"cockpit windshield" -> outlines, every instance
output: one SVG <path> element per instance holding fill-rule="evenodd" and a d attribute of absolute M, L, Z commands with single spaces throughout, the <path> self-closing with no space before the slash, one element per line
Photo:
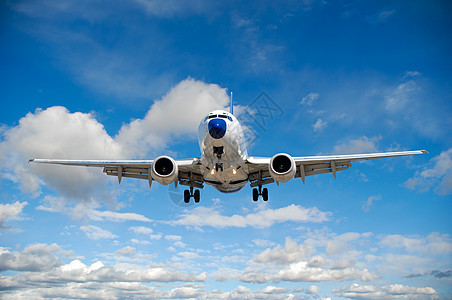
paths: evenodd
<path fill-rule="evenodd" d="M 213 115 L 206 116 L 203 121 L 204 121 L 204 122 L 208 120 L 208 119 L 219 118 L 227 119 L 232 122 L 233 121 L 231 116 L 218 114 L 211 114 Z"/>

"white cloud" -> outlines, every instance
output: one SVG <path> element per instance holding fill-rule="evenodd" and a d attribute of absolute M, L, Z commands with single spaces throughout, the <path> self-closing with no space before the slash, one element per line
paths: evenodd
<path fill-rule="evenodd" d="M 382 138 L 381 136 L 377 136 L 370 138 L 363 136 L 363 137 L 356 139 L 334 146 L 334 153 L 339 154 L 348 154 L 367 153 L 378 152 L 378 143 Z"/>
<path fill-rule="evenodd" d="M 134 232 L 136 234 L 142 234 L 149 235 L 153 233 L 153 229 L 149 228 L 150 227 L 138 226 L 133 226 L 135 227 L 130 227 L 129 230 Z"/>
<path fill-rule="evenodd" d="M 317 120 L 312 126 L 315 132 L 320 131 L 324 129 L 324 127 L 325 129 L 328 123 L 320 118 L 317 119 Z"/>
<path fill-rule="evenodd" d="M 337 236 L 332 240 L 325 241 L 321 243 L 317 243 L 316 247 L 320 247 L 324 246 L 326 254 L 331 258 L 336 257 L 343 257 L 343 259 L 333 262 L 321 255 L 310 257 L 318 251 L 314 248 L 315 243 L 307 239 L 303 243 L 298 245 L 293 239 L 287 236 L 284 247 L 278 245 L 273 248 L 269 248 L 258 254 L 249 262 L 249 268 L 245 269 L 239 280 L 246 282 L 263 283 L 271 281 L 279 282 L 280 281 L 320 282 L 325 281 L 345 281 L 352 280 L 371 281 L 378 277 L 376 274 L 365 269 L 350 268 L 355 264 L 353 257 L 357 255 L 350 245 L 351 241 L 358 240 L 362 237 L 368 236 L 367 234 L 345 233 Z"/>
<path fill-rule="evenodd" d="M 333 292 L 337 297 L 341 297 L 355 299 L 438 299 L 438 292 L 431 287 L 411 287 L 398 284 L 388 285 L 389 286 L 376 287 L 372 285 L 363 285 L 355 283 L 354 284 L 345 286 L 339 289 L 333 290 Z"/>
<path fill-rule="evenodd" d="M 218 228 L 241 227 L 267 228 L 277 223 L 290 222 L 311 222 L 318 223 L 327 221 L 332 214 L 329 212 L 323 212 L 316 208 L 305 208 L 301 206 L 292 204 L 286 207 L 276 209 L 264 208 L 254 213 L 250 213 L 246 215 L 241 215 L 223 216 L 215 207 L 197 207 L 194 209 L 189 211 L 185 211 L 178 220 L 166 222 L 172 225 L 182 225 L 196 227 L 210 226 L 211 227 Z"/>
<path fill-rule="evenodd" d="M 310 93 L 302 99 L 301 104 L 307 105 L 310 106 L 314 104 L 319 98 L 319 95 L 320 94 L 311 92 L 312 93 Z"/>
<path fill-rule="evenodd" d="M 166 235 L 165 238 L 166 240 L 171 241 L 179 241 L 183 238 L 181 236 L 177 235 Z"/>
<path fill-rule="evenodd" d="M 144 118 L 135 120 L 130 123 L 123 126 L 116 137 L 116 140 L 128 150 L 129 156 L 135 156 L 142 157 L 146 155 L 150 149 L 156 149 L 167 145 L 171 140 L 174 135 L 188 135 L 195 139 L 198 126 L 202 117 L 210 111 L 216 109 L 222 109 L 228 105 L 229 99 L 224 88 L 222 88 L 215 84 L 209 84 L 189 78 L 182 81 L 170 90 L 162 99 L 155 102 L 151 107 Z"/>
<path fill-rule="evenodd" d="M 45 244 L 33 244 L 28 246 L 21 252 L 11 252 L 5 248 L 0 248 L 0 271 L 14 270 L 15 271 L 31 271 L 35 272 L 42 271 L 46 271 L 63 264 L 60 258 L 58 258 L 54 253 L 65 253 L 58 245 L 54 244 L 49 245 Z"/>
<path fill-rule="evenodd" d="M 27 164 L 28 159 L 32 157 L 47 158 L 96 159 L 122 158 L 122 148 L 105 130 L 102 124 L 98 123 L 93 115 L 79 112 L 71 113 L 64 107 L 51 107 L 45 110 L 38 109 L 33 113 L 29 113 L 24 117 L 20 119 L 18 125 L 7 129 L 3 134 L 4 139 L 0 144 L 0 162 L 3 168 L 20 186 L 22 190 L 35 194 L 39 193 L 39 178 L 43 179 L 45 183 L 63 195 L 71 197 L 85 198 L 94 193 L 99 186 L 105 186 L 106 179 L 101 170 L 97 169 Z"/>
<path fill-rule="evenodd" d="M 362 210 L 365 212 L 369 212 L 371 208 L 375 201 L 378 201 L 382 199 L 381 195 L 376 195 L 368 197 L 367 201 L 362 205 Z"/>
<path fill-rule="evenodd" d="M 430 167 L 426 168 L 422 171 L 416 171 L 415 176 L 409 179 L 405 182 L 405 186 L 411 189 L 419 189 L 422 191 L 426 191 L 433 187 L 436 193 L 440 195 L 448 195 L 452 194 L 452 147 L 446 151 L 441 152 L 439 155 L 432 158 L 429 163 Z"/>
<path fill-rule="evenodd" d="M 4 226 L 4 222 L 11 220 L 16 220 L 20 217 L 18 217 L 22 212 L 24 207 L 28 205 L 28 202 L 22 202 L 16 201 L 15 203 L 9 204 L 0 204 L 0 229 L 6 228 Z"/>
<path fill-rule="evenodd" d="M 104 265 L 100 260 L 88 266 L 79 260 L 74 260 L 67 264 L 63 264 L 56 256 L 49 256 L 56 251 L 60 251 L 59 245 L 34 245 L 28 254 L 17 257 L 22 260 L 7 260 L 11 264 L 17 264 L 13 267 L 8 266 L 7 270 L 28 270 L 34 272 L 22 272 L 15 275 L 0 276 L 0 285 L 9 291 L 2 293 L 2 299 L 24 298 L 80 298 L 80 294 L 88 298 L 127 298 L 133 295 L 139 298 L 164 298 L 197 297 L 206 292 L 195 285 L 188 285 L 189 282 L 202 282 L 206 280 L 206 272 L 198 275 L 174 270 L 163 265 L 146 267 L 134 264 L 121 264 L 110 266 Z M 177 282 L 180 281 L 185 282 L 185 285 L 176 287 L 170 291 L 159 290 L 155 287 L 150 287 L 140 283 L 159 282 Z M 125 255 L 134 255 L 133 247 L 126 247 L 118 251 Z"/>
<path fill-rule="evenodd" d="M 105 211 L 91 210 L 88 212 L 90 218 L 96 221 L 101 221 L 105 220 L 117 222 L 124 221 L 132 221 L 151 222 L 152 220 L 142 215 L 134 213 L 118 213 L 120 212 Z"/>
<path fill-rule="evenodd" d="M 314 253 L 315 251 L 312 247 L 308 246 L 301 245 L 297 245 L 296 241 L 292 240 L 290 237 L 286 237 L 284 248 L 280 246 L 282 245 L 278 245 L 272 249 L 267 249 L 258 255 L 254 257 L 253 261 L 257 263 L 269 263 L 284 264 L 299 261 L 305 259 L 309 255 Z"/>
<path fill-rule="evenodd" d="M 382 236 L 379 245 L 384 247 L 393 248 L 401 248 L 409 252 L 416 252 L 428 254 L 430 256 L 434 255 L 451 254 L 452 252 L 452 239 L 450 235 L 437 233 L 434 232 L 425 237 L 417 235 L 411 236 L 406 236 L 395 234 Z"/>
<path fill-rule="evenodd" d="M 307 294 L 320 294 L 320 292 L 321 292 L 319 287 L 315 285 L 313 285 L 309 287 L 306 291 Z"/>
<path fill-rule="evenodd" d="M 81 229 L 85 233 L 87 237 L 93 240 L 106 239 L 113 239 L 119 237 L 109 231 L 105 230 L 93 225 L 85 225 L 80 227 L 80 231 Z"/>
<path fill-rule="evenodd" d="M 95 159 L 121 159 L 133 157 L 144 157 L 151 151 L 164 148 L 172 141 L 172 137 L 185 134 L 195 137 L 199 120 L 210 110 L 223 108 L 229 104 L 225 89 L 213 84 L 209 84 L 191 79 L 186 79 L 179 83 L 162 98 L 154 103 L 143 119 L 138 119 L 124 125 L 114 139 L 108 134 L 92 113 L 70 112 L 65 107 L 51 107 L 44 110 L 39 109 L 21 118 L 18 125 L 2 130 L 2 138 L 0 144 L 0 163 L 2 167 L 3 177 L 18 183 L 23 190 L 37 196 L 43 183 L 65 197 L 45 198 L 45 205 L 40 206 L 41 210 L 64 212 L 68 211 L 62 203 L 74 200 L 95 203 L 116 201 L 116 195 L 111 190 L 106 188 L 107 178 L 100 168 L 73 167 L 35 164 L 27 164 L 28 158 Z M 146 217 L 134 214 L 92 211 L 91 217 L 96 218 L 114 220 L 136 220 L 150 222 Z"/>
<path fill-rule="evenodd" d="M 136 249 L 133 247 L 127 246 L 123 248 L 116 251 L 114 252 L 119 255 L 128 256 L 132 255 L 136 253 Z"/>
<path fill-rule="evenodd" d="M 355 280 L 366 281 L 371 281 L 379 277 L 366 269 L 360 270 L 353 268 L 348 268 L 340 270 L 334 270 L 308 266 L 307 262 L 301 261 L 289 265 L 275 273 L 255 272 L 248 272 L 242 275 L 240 279 L 245 282 L 249 282 L 264 283 L 270 281 L 277 281 L 275 282 L 284 281 L 307 282 L 317 282 L 330 281 L 334 282 Z"/>

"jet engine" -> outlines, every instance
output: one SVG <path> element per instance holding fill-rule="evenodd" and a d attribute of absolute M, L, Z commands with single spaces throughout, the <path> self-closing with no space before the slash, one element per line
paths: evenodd
<path fill-rule="evenodd" d="M 178 179 L 178 167 L 175 161 L 171 157 L 165 156 L 160 156 L 154 160 L 151 171 L 151 175 L 153 179 L 163 185 L 167 185 L 173 182 Z"/>
<path fill-rule="evenodd" d="M 275 181 L 280 182 L 287 182 L 295 176 L 296 170 L 296 165 L 294 159 L 289 155 L 284 153 L 280 153 L 273 156 L 270 161 L 269 168 L 269 172 L 271 176 Z"/>

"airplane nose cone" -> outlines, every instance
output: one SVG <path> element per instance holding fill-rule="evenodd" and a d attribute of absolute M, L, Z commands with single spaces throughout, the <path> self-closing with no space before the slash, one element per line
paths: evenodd
<path fill-rule="evenodd" d="M 209 133 L 213 138 L 218 139 L 222 138 L 225 135 L 227 126 L 225 121 L 223 119 L 215 118 L 216 119 L 211 119 L 208 124 L 208 129 Z"/>

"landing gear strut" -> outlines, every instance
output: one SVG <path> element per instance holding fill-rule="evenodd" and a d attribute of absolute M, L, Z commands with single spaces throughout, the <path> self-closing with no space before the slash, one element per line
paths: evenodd
<path fill-rule="evenodd" d="M 195 202 L 195 203 L 199 203 L 200 199 L 200 191 L 198 190 L 193 190 L 195 189 L 191 186 L 190 185 L 190 190 L 184 190 L 184 201 L 185 203 L 189 203 L 190 202 L 190 198 L 193 197 Z"/>
<path fill-rule="evenodd" d="M 267 188 L 263 188 L 262 190 L 262 185 L 259 185 L 258 188 L 254 188 L 253 191 L 253 201 L 258 201 L 259 196 L 263 196 L 262 197 L 264 201 L 268 201 L 268 190 Z"/>

